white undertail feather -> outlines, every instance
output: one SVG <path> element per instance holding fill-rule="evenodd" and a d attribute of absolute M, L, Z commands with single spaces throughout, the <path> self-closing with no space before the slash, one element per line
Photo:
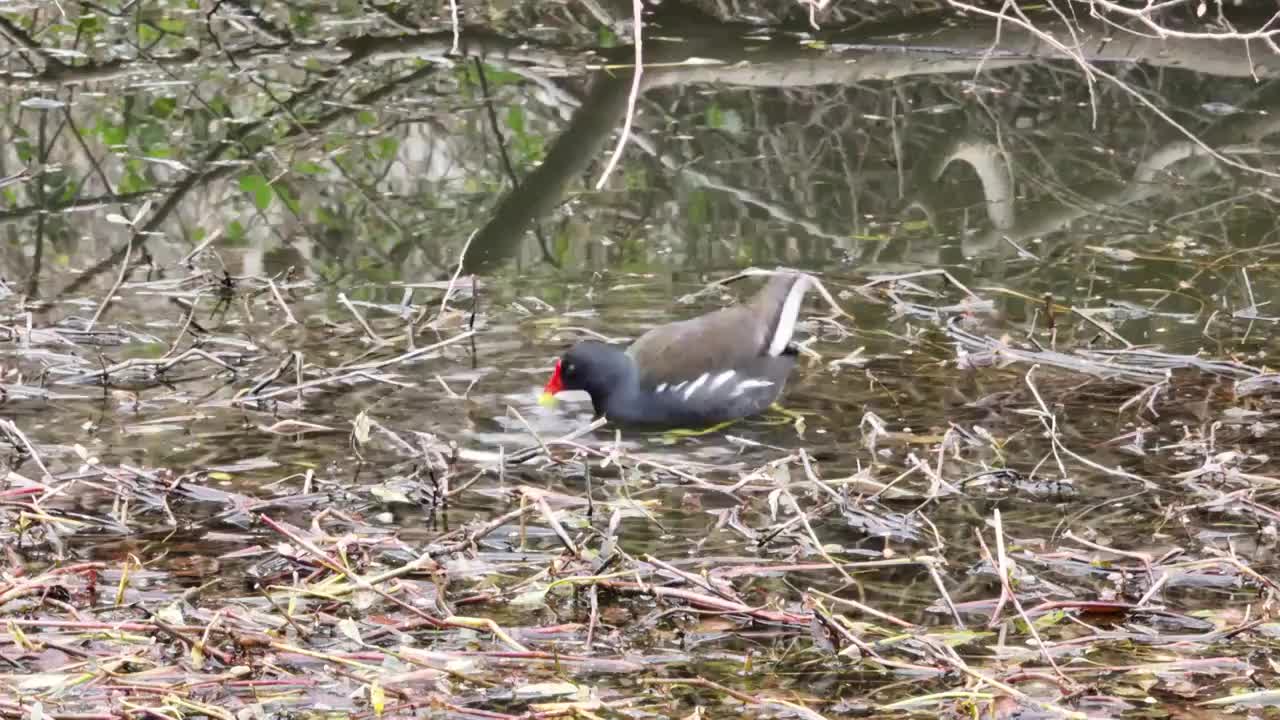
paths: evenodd
<path fill-rule="evenodd" d="M 808 289 L 810 281 L 808 275 L 801 275 L 791 287 L 781 309 L 775 330 L 768 347 L 768 354 L 772 356 L 781 355 L 791 340 L 795 330 L 801 305 L 805 294 Z"/>

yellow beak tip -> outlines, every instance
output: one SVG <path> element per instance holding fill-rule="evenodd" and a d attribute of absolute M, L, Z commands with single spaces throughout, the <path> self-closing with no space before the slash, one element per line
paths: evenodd
<path fill-rule="evenodd" d="M 554 407 L 557 403 L 555 396 L 549 392 L 544 392 L 539 396 L 538 404 L 543 407 Z"/>

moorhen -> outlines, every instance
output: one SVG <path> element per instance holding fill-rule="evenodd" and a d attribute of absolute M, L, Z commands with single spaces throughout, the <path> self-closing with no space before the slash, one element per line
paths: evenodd
<path fill-rule="evenodd" d="M 548 405 L 556 393 L 567 390 L 584 390 L 590 395 L 596 416 L 620 424 L 675 427 L 703 427 L 757 414 L 770 406 L 780 394 L 796 362 L 797 350 L 790 344 L 804 295 L 812 281 L 808 275 L 794 272 L 776 272 L 752 300 L 698 317 L 652 328 L 627 348 L 594 341 L 580 342 L 558 359 L 540 401 Z"/>

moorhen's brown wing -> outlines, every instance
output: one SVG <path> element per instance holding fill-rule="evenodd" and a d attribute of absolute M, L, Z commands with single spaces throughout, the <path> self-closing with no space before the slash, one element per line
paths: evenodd
<path fill-rule="evenodd" d="M 797 272 L 773 275 L 768 282 L 750 301 L 701 316 L 652 329 L 636 340 L 627 351 L 639 369 L 641 387 L 652 388 L 663 383 L 673 384 L 697 378 L 705 373 L 717 373 L 732 369 L 747 370 L 756 367 L 764 356 L 780 354 L 793 334 L 800 303 L 807 286 L 807 277 Z M 795 287 L 803 279 L 806 285 Z M 778 352 L 770 352 L 772 345 Z"/>

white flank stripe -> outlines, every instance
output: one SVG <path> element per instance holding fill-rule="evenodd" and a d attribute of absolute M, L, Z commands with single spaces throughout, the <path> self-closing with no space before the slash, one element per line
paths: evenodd
<path fill-rule="evenodd" d="M 775 331 L 768 347 L 768 355 L 777 356 L 783 352 L 793 336 L 801 304 L 810 282 L 809 276 L 801 275 L 792 286 L 783 304 Z"/>
<path fill-rule="evenodd" d="M 663 392 L 667 389 L 668 385 L 667 383 L 663 382 L 656 387 L 655 391 L 659 393 Z"/>
<path fill-rule="evenodd" d="M 687 381 L 683 381 L 671 387 L 670 390 L 673 392 L 679 392 L 687 383 Z"/>
<path fill-rule="evenodd" d="M 685 391 L 683 396 L 685 400 L 689 400 L 692 395 L 710 378 L 709 373 L 704 373 L 693 381 Z"/>
<path fill-rule="evenodd" d="M 708 391 L 714 391 L 733 377 L 737 372 L 733 370 L 727 370 L 716 376 L 711 382 L 708 387 Z"/>
<path fill-rule="evenodd" d="M 752 389 L 770 387 L 775 384 L 770 381 L 754 379 L 747 379 L 739 383 L 729 397 L 738 397 L 745 393 L 747 390 Z"/>

